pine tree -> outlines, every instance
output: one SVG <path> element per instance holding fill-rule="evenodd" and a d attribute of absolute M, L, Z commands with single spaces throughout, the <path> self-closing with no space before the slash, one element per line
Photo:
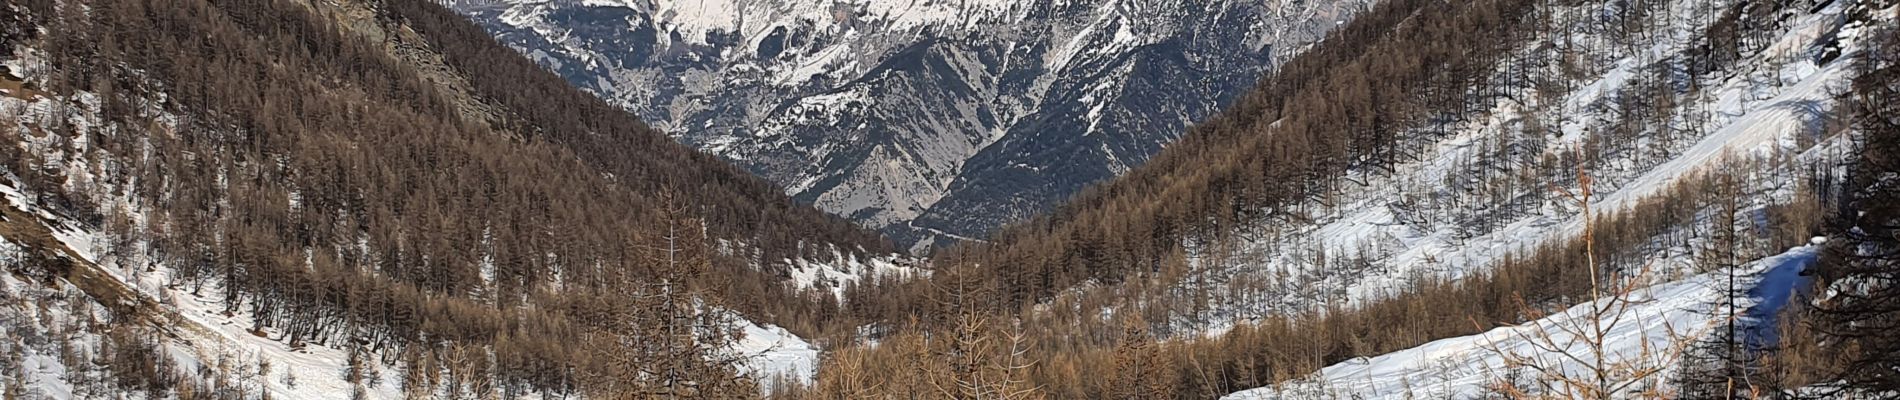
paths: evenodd
<path fill-rule="evenodd" d="M 1116 399 L 1163 399 L 1175 397 L 1177 374 L 1168 357 L 1145 329 L 1131 323 L 1121 334 L 1120 343 L 1116 348 L 1114 373 L 1110 385 L 1110 395 Z"/>
<path fill-rule="evenodd" d="M 1893 100 L 1900 97 L 1900 42 L 1900 35 L 1891 24 L 1878 28 L 1869 34 L 1867 56 L 1856 68 L 1860 75 L 1854 81 L 1845 102 L 1855 114 L 1855 126 L 1861 134 L 1859 159 L 1851 172 L 1853 198 L 1834 228 L 1838 233 L 1830 240 L 1821 275 L 1831 291 L 1838 292 L 1820 304 L 1820 332 L 1846 350 L 1838 380 L 1846 387 L 1869 393 L 1893 393 L 1900 390 L 1900 377 L 1892 367 L 1900 363 L 1900 335 L 1892 334 L 1900 328 L 1900 283 L 1900 231 L 1900 186 L 1893 183 L 1893 174 L 1900 171 L 1900 104 Z M 1867 16 L 1892 20 L 1895 14 Z"/>

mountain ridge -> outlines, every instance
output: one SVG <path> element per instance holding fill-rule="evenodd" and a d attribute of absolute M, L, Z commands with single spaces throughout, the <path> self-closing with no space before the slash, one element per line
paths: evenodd
<path fill-rule="evenodd" d="M 724 0 L 707 2 L 710 13 L 681 12 L 689 4 L 669 1 L 585 2 L 502 1 L 449 3 L 491 31 L 498 39 L 591 92 L 632 111 L 691 145 L 736 162 L 780 185 L 794 197 L 888 234 L 901 245 L 921 252 L 942 236 L 974 237 L 1052 206 L 1081 188 L 1139 164 L 1194 121 L 1213 113 L 1283 58 L 1295 53 L 1366 3 L 1355 1 L 1250 3 L 1238 2 L 1045 1 L 1031 2 L 757 2 Z"/>

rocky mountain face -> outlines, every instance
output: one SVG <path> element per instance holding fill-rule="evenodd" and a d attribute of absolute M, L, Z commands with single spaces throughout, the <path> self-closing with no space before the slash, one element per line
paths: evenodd
<path fill-rule="evenodd" d="M 972 237 L 1053 206 L 1081 188 L 1136 166 L 1180 134 L 1187 124 L 1213 113 L 1280 61 L 1318 39 L 1371 0 L 603 0 L 559 1 L 505 0 L 450 3 L 508 44 L 579 86 L 628 109 L 682 141 L 735 162 L 783 186 L 793 197 L 884 231 L 901 244 L 920 250 L 946 238 Z"/>

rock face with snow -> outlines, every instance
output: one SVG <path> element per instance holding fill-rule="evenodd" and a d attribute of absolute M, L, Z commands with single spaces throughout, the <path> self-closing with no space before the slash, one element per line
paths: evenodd
<path fill-rule="evenodd" d="M 738 163 L 784 186 L 796 198 L 887 232 L 899 242 L 928 244 L 943 236 L 977 236 L 1007 222 L 1044 210 L 1087 184 L 1113 176 L 1143 161 L 1181 133 L 1187 124 L 1211 114 L 1281 60 L 1314 41 L 1370 0 L 1181 1 L 1129 0 L 594 0 L 572 1 L 506 0 L 452 3 L 503 41 L 582 87 L 633 112 L 685 142 Z"/>

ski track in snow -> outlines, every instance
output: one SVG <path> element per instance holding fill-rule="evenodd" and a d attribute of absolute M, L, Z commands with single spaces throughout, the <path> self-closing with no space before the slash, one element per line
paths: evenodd
<path fill-rule="evenodd" d="M 763 390 L 770 391 L 779 379 L 786 379 L 810 386 L 816 373 L 819 351 L 814 345 L 780 327 L 743 322 L 742 336 L 731 350 L 748 361 L 741 366 L 751 376 L 757 379 Z"/>

